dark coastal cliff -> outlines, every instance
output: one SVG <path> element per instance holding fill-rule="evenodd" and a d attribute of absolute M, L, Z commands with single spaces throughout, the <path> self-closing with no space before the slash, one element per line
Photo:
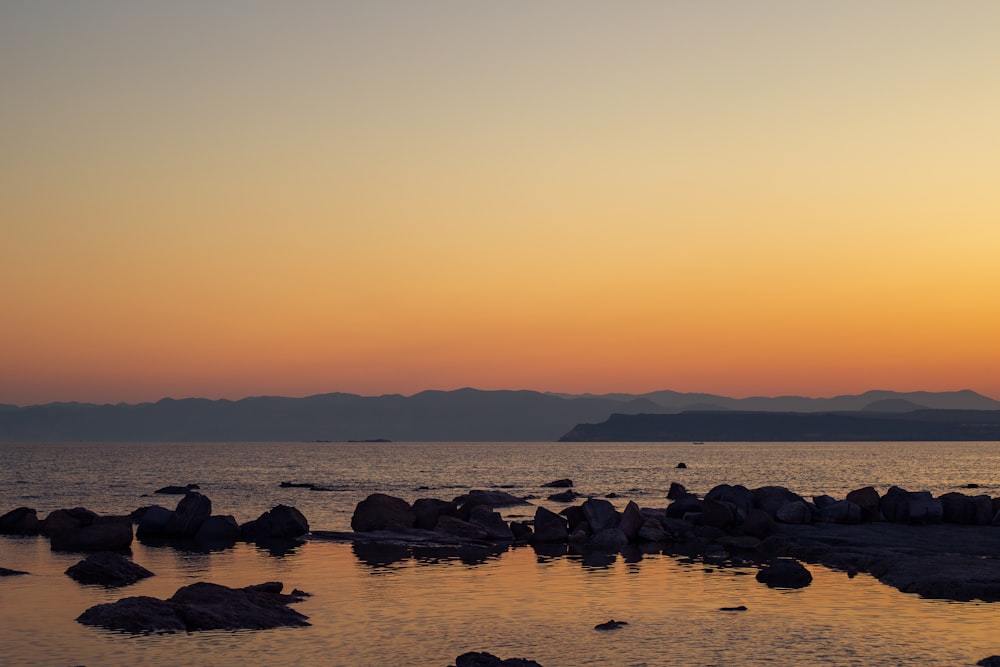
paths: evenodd
<path fill-rule="evenodd" d="M 823 413 L 711 412 L 685 412 L 677 414 L 614 414 L 602 423 L 579 424 L 559 439 L 565 442 L 612 441 L 624 442 L 689 441 L 953 441 L 1000 440 L 1000 411 L 958 410 L 918 410 L 906 413 Z"/>

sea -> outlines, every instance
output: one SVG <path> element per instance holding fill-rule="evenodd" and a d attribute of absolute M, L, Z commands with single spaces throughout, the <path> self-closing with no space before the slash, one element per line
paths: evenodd
<path fill-rule="evenodd" d="M 312 538 L 284 555 L 246 544 L 207 553 L 134 542 L 131 558 L 157 575 L 119 590 L 80 585 L 63 573 L 83 555 L 51 551 L 45 537 L 0 537 L 0 567 L 28 571 L 27 575 L 0 578 L 0 664 L 60 666 L 192 665 L 249 667 L 298 665 L 447 667 L 466 651 L 487 651 L 502 658 L 527 657 L 546 667 L 690 667 L 922 665 L 956 667 L 1000 653 L 1000 605 L 978 602 L 949 602 L 902 593 L 862 573 L 854 577 L 812 564 L 813 584 L 798 590 L 771 589 L 755 581 L 753 568 L 721 568 L 680 556 L 654 552 L 598 559 L 538 553 L 530 546 L 511 547 L 487 558 L 425 557 L 372 558 L 358 546 Z M 1000 496 L 1000 442 L 873 443 L 292 443 L 66 443 L 0 444 L 0 514 L 21 506 L 37 508 L 40 518 L 58 508 L 84 507 L 103 514 L 124 514 L 153 503 L 173 508 L 179 497 L 154 494 L 162 486 L 195 483 L 213 502 L 213 512 L 248 522 L 279 503 L 301 509 L 313 530 L 348 531 L 355 505 L 372 493 L 387 493 L 411 501 L 423 497 L 451 499 L 473 489 L 501 489 L 557 511 L 566 505 L 547 500 L 549 481 L 569 477 L 580 494 L 609 498 L 620 509 L 631 499 L 643 507 L 664 507 L 671 481 L 702 495 L 718 484 L 781 485 L 807 497 L 825 494 L 841 499 L 849 490 L 871 485 L 883 493 L 892 485 L 939 494 L 978 483 L 977 493 Z M 294 608 L 309 617 L 309 628 L 133 635 L 85 627 L 74 620 L 89 606 L 130 596 L 170 597 L 177 588 L 201 580 L 235 587 L 275 580 L 312 594 Z M 507 519 L 530 519 L 535 509 L 530 505 L 502 509 Z M 610 618 L 628 623 L 613 632 L 594 629 Z M 281 486 L 282 482 L 313 485 L 324 490 Z M 745 612 L 720 611 L 743 604 Z"/>

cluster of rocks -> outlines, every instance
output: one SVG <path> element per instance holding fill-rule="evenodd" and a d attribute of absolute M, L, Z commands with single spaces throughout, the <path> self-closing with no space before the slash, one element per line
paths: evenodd
<path fill-rule="evenodd" d="M 103 516 L 84 508 L 60 509 L 39 520 L 36 509 L 21 506 L 0 517 L 0 535 L 43 535 L 50 538 L 52 550 L 89 552 L 106 551 L 119 552 L 128 550 L 134 538 L 153 543 L 189 543 L 201 549 L 226 548 L 241 540 L 256 543 L 261 546 L 280 549 L 296 544 L 298 539 L 310 531 L 307 519 L 294 506 L 278 505 L 254 520 L 240 525 L 232 515 L 213 515 L 211 499 L 197 491 L 187 490 L 173 511 L 159 505 L 143 507 L 126 516 Z"/>
<path fill-rule="evenodd" d="M 457 657 L 455 663 L 452 667 L 542 667 L 540 664 L 532 660 L 521 658 L 514 658 L 502 659 L 488 652 L 467 652 Z"/>
<path fill-rule="evenodd" d="M 86 610 L 76 620 L 82 624 L 131 633 L 166 633 L 208 630 L 265 629 L 279 627 L 309 625 L 306 616 L 292 609 L 288 605 L 302 600 L 307 594 L 297 590 L 289 594 L 282 594 L 283 583 L 271 582 L 236 589 L 216 584 L 200 582 L 180 588 L 167 600 L 144 596 L 126 597 L 115 602 L 96 605 Z"/>

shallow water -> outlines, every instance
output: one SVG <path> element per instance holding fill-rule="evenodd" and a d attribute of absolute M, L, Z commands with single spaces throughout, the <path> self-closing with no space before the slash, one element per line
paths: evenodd
<path fill-rule="evenodd" d="M 0 578 L 0 663 L 14 665 L 406 665 L 444 667 L 466 650 L 486 650 L 502 657 L 529 656 L 547 667 L 578 665 L 662 666 L 785 665 L 968 665 L 1000 651 L 1000 606 L 927 600 L 893 590 L 862 574 L 853 578 L 812 565 L 813 585 L 797 591 L 772 590 L 753 580 L 753 570 L 717 569 L 657 553 L 593 566 L 572 555 L 549 559 L 524 546 L 474 564 L 455 559 L 378 561 L 352 545 L 310 541 L 282 558 L 245 544 L 209 555 L 134 544 L 133 559 L 158 575 L 119 591 L 78 585 L 62 573 L 81 556 L 51 552 L 44 538 L 0 538 L 0 566 L 30 571 L 30 576 Z M 422 496 L 451 497 L 470 487 L 512 484 L 511 493 L 543 493 L 541 482 L 569 475 L 581 492 L 616 492 L 645 506 L 663 506 L 666 488 L 673 479 L 702 494 L 717 483 L 782 484 L 804 494 L 839 494 L 870 483 L 884 491 L 890 483 L 940 493 L 974 481 L 994 496 L 1000 449 L 996 443 L 679 445 L 675 444 L 406 444 L 254 443 L 250 444 L 0 445 L 0 513 L 19 505 L 35 506 L 43 514 L 59 507 L 83 505 L 104 513 L 121 513 L 155 501 L 172 507 L 177 497 L 141 497 L 164 484 L 198 482 L 216 509 L 245 521 L 281 501 L 299 506 L 317 529 L 346 529 L 353 506 L 370 492 L 383 491 L 411 499 Z M 295 608 L 310 617 L 311 627 L 262 631 L 129 636 L 82 626 L 72 620 L 87 607 L 131 595 L 170 596 L 178 587 L 198 580 L 239 586 L 273 580 L 314 594 Z M 313 482 L 338 489 L 327 493 L 277 487 L 281 480 Z M 599 633 L 592 626 L 612 618 L 629 622 L 619 630 Z M 747 605 L 747 612 L 721 612 L 719 607 Z M 509 514 L 531 514 L 531 510 L 513 508 Z"/>

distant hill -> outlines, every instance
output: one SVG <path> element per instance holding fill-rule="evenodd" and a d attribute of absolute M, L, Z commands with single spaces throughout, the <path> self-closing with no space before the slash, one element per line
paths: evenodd
<path fill-rule="evenodd" d="M 616 414 L 659 414 L 691 411 L 695 414 L 712 415 L 747 411 L 746 406 L 767 406 L 752 411 L 807 412 L 884 412 L 896 414 L 919 407 L 1000 411 L 1000 403 L 971 391 L 940 393 L 917 392 L 903 393 L 879 391 L 827 399 L 793 397 L 734 399 L 721 396 L 664 391 L 645 394 L 559 395 L 528 391 L 489 391 L 462 389 L 453 391 L 426 391 L 410 396 L 394 395 L 374 396 L 334 393 L 298 398 L 259 396 L 239 400 L 165 399 L 153 403 L 102 405 L 79 403 L 59 403 L 22 407 L 0 405 L 0 441 L 256 441 L 369 440 L 381 438 L 397 441 L 554 441 L 578 424 L 597 424 Z"/>
<path fill-rule="evenodd" d="M 602 423 L 580 424 L 561 437 L 562 442 L 607 442 L 788 441 L 941 441 L 1000 440 L 1000 410 L 986 411 L 958 410 L 918 410 L 904 413 L 836 413 L 718 412 L 686 412 L 671 414 L 615 414 Z"/>

